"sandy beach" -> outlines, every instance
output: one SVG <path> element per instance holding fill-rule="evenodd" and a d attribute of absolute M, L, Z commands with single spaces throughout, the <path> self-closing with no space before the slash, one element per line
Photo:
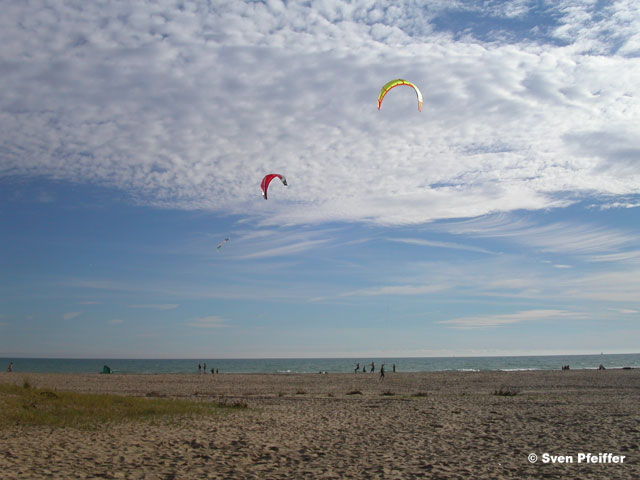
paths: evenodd
<path fill-rule="evenodd" d="M 203 401 L 242 400 L 249 406 L 221 416 L 111 425 L 91 431 L 63 428 L 13 426 L 0 431 L 0 477 L 4 479 L 76 478 L 215 479 L 363 478 L 408 479 L 524 479 L 528 478 L 577 479 L 640 479 L 640 369 L 595 371 L 390 373 L 380 382 L 377 374 L 190 375 L 48 374 L 0 373 L 0 383 L 22 384 L 26 378 L 35 387 L 84 392 L 147 396 L 189 397 Z M 512 396 L 494 395 L 500 387 L 518 393 Z M 531 454 L 538 455 L 535 464 L 528 461 Z"/>

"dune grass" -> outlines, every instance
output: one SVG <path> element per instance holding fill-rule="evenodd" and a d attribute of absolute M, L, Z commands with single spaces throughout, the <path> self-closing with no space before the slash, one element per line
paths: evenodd
<path fill-rule="evenodd" d="M 55 391 L 48 389 L 33 388 L 26 380 L 23 386 L 0 384 L 0 426 L 9 425 L 42 425 L 55 427 L 94 428 L 104 424 L 143 421 L 169 420 L 202 415 L 218 415 L 233 409 L 246 408 L 246 403 L 211 402 L 166 398 L 153 398 Z"/>
<path fill-rule="evenodd" d="M 518 388 L 505 386 L 504 385 L 499 388 L 500 389 L 495 389 L 493 393 L 493 395 L 500 396 L 516 396 L 520 392 Z"/>

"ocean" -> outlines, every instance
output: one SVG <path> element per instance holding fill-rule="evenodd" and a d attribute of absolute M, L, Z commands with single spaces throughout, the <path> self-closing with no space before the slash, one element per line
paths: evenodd
<path fill-rule="evenodd" d="M 6 368 L 13 361 L 13 372 L 32 373 L 101 373 L 105 364 L 115 373 L 132 374 L 189 374 L 198 373 L 198 364 L 206 364 L 207 373 L 213 368 L 222 373 L 254 373 L 277 374 L 304 373 L 352 373 L 358 363 L 369 371 L 373 361 L 377 372 L 383 363 L 387 372 L 391 372 L 394 363 L 398 372 L 475 371 L 515 371 L 538 370 L 559 370 L 564 365 L 569 365 L 571 369 L 596 369 L 601 364 L 607 368 L 640 368 L 640 354 L 626 354 L 570 355 L 536 356 L 409 358 L 342 358 L 236 359 L 75 359 L 49 358 L 0 358 L 0 368 Z"/>

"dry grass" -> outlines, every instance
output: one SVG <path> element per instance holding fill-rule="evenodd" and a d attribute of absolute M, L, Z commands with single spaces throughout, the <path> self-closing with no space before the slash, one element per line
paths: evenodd
<path fill-rule="evenodd" d="M 93 428 L 103 424 L 137 421 L 151 421 L 163 419 L 172 419 L 203 415 L 218 415 L 231 409 L 246 408 L 246 402 L 231 403 L 227 402 L 209 402 L 168 398 L 155 398 L 111 395 L 87 394 L 71 392 L 62 392 L 32 387 L 26 379 L 22 387 L 15 385 L 0 385 L 0 425 L 44 425 L 56 427 Z"/>
<path fill-rule="evenodd" d="M 516 387 L 501 386 L 499 389 L 495 389 L 493 395 L 500 396 L 515 396 L 519 393 L 519 389 L 515 388 Z"/>

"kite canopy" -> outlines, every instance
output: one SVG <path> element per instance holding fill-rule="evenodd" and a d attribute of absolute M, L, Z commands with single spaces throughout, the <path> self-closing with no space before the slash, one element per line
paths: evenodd
<path fill-rule="evenodd" d="M 385 84 L 382 88 L 378 98 L 378 107 L 379 111 L 383 100 L 386 95 L 391 89 L 401 85 L 406 85 L 412 87 L 415 91 L 417 96 L 418 102 L 418 109 L 421 113 L 423 104 L 423 98 L 421 93 L 419 89 L 416 85 L 411 82 L 401 79 L 395 79 Z"/>
<path fill-rule="evenodd" d="M 267 192 L 269 185 L 274 178 L 279 178 L 285 186 L 288 186 L 287 182 L 285 177 L 279 174 L 267 174 L 263 179 L 261 185 L 262 194 L 265 200 L 267 200 Z"/>

